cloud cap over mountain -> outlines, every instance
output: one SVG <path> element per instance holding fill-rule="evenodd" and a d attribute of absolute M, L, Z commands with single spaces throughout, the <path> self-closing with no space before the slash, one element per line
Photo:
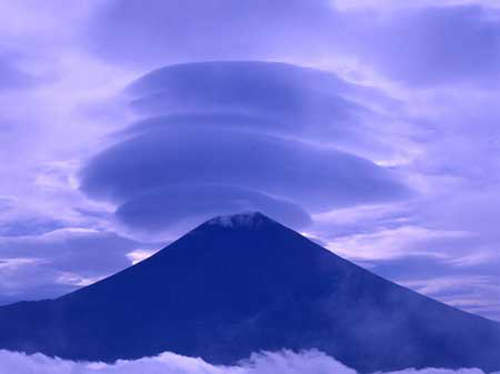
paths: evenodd
<path fill-rule="evenodd" d="M 81 189 L 92 197 L 108 199 L 120 203 L 116 216 L 130 226 L 152 229 L 163 224 L 166 229 L 172 221 L 228 213 L 228 209 L 259 209 L 276 216 L 297 227 L 309 222 L 307 214 L 355 204 L 395 200 L 410 196 L 409 190 L 396 174 L 354 154 L 341 150 L 343 145 L 355 142 L 363 144 L 363 138 L 355 135 L 380 120 L 381 116 L 360 104 L 354 99 L 371 92 L 325 72 L 283 64 L 256 62 L 212 62 L 180 65 L 160 69 L 140 79 L 128 89 L 134 98 L 132 106 L 147 117 L 121 133 L 126 138 L 95 156 L 83 169 Z M 337 135 L 326 144 L 322 140 L 328 135 Z"/>

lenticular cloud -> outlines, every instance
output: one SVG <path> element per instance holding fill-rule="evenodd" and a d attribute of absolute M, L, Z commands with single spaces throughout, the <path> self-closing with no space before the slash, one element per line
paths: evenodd
<path fill-rule="evenodd" d="M 367 95 L 378 101 L 381 95 L 343 80 L 332 73 L 280 63 L 249 61 L 222 61 L 192 63 L 168 66 L 149 73 L 133 83 L 127 90 L 132 99 L 132 106 L 141 120 L 121 132 L 122 139 L 93 157 L 81 171 L 81 189 L 92 198 L 111 201 L 118 205 L 116 218 L 130 228 L 149 235 L 175 231 L 175 225 L 184 226 L 179 233 L 213 216 L 252 210 L 261 211 L 294 228 L 306 227 L 311 221 L 309 214 L 357 204 L 393 201 L 408 198 L 412 193 L 398 174 L 369 160 L 368 150 L 393 148 L 378 139 L 379 124 L 391 122 L 388 117 L 362 104 Z"/>
<path fill-rule="evenodd" d="M 341 363 L 319 351 L 314 350 L 297 353 L 286 351 L 273 353 L 267 352 L 252 355 L 250 359 L 243 361 L 238 365 L 232 366 L 214 366 L 199 358 L 192 358 L 168 352 L 163 353 L 159 356 L 131 361 L 119 361 L 114 364 L 75 362 L 48 357 L 41 354 L 27 355 L 18 352 L 0 351 L 0 373 L 9 372 L 19 374 L 77 374 L 175 374 L 356 374 L 356 371 L 345 366 Z M 398 374 L 484 374 L 480 369 L 465 369 L 453 370 L 428 368 L 420 370 L 408 369 L 391 373 Z"/>

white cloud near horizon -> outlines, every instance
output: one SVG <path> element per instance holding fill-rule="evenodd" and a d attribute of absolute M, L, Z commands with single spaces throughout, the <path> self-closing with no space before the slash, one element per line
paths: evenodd
<path fill-rule="evenodd" d="M 256 354 L 234 366 L 226 366 L 212 365 L 199 358 L 193 358 L 169 352 L 165 352 L 155 357 L 143 358 L 136 360 L 119 360 L 115 364 L 76 362 L 47 357 L 41 354 L 28 355 L 16 352 L 0 351 L 0 372 L 22 374 L 141 374 L 145 373 L 152 374 L 356 374 L 357 372 L 329 356 L 319 351 L 313 350 L 296 353 L 286 350 L 279 352 L 265 352 Z M 417 370 L 412 368 L 383 374 L 484 374 L 483 370 L 472 368 L 464 368 L 456 370 L 429 368 Z"/>

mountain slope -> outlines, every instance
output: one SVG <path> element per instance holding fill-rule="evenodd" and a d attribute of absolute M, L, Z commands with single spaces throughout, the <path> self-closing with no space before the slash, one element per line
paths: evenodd
<path fill-rule="evenodd" d="M 145 261 L 101 281 L 55 300 L 18 303 L 0 308 L 0 348 L 44 353 L 71 359 L 112 361 L 119 358 L 137 358 L 169 350 L 183 355 L 200 356 L 213 363 L 231 363 L 259 350 L 299 349 L 318 348 L 359 371 L 393 370 L 409 367 L 479 367 L 486 371 L 500 370 L 500 324 L 449 307 L 385 280 L 335 255 L 291 230 L 259 214 L 215 218 L 200 226 Z"/>

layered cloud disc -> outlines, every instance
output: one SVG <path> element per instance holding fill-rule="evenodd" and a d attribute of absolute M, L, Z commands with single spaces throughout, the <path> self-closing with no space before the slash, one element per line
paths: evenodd
<path fill-rule="evenodd" d="M 192 226 L 220 214 L 228 214 L 234 212 L 257 210 L 275 217 L 285 225 L 300 227 L 309 224 L 311 220 L 307 212 L 296 204 L 285 200 L 274 198 L 258 191 L 232 186 L 208 184 L 204 185 L 192 184 L 182 185 L 173 185 L 149 191 L 130 200 L 120 206 L 117 211 L 117 216 L 122 222 L 145 231 L 155 231 L 170 227 L 175 227 L 188 225 Z"/>
<path fill-rule="evenodd" d="M 139 79 L 129 87 L 128 91 L 133 97 L 132 106 L 138 113 L 149 118 L 135 127 L 176 124 L 243 128 L 265 133 L 293 136 L 325 142 L 334 140 L 337 146 L 343 144 L 360 143 L 367 139 L 368 130 L 387 119 L 360 103 L 368 94 L 375 101 L 391 101 L 374 90 L 349 83 L 330 73 L 315 69 L 303 68 L 289 64 L 254 61 L 220 61 L 173 65 L 156 70 Z M 374 141 L 372 136 L 371 147 Z"/>
<path fill-rule="evenodd" d="M 81 187 L 90 197 L 118 202 L 117 217 L 129 226 L 150 230 L 161 230 L 175 223 L 243 210 L 261 210 L 294 227 L 303 226 L 310 221 L 308 214 L 356 204 L 398 199 L 408 195 L 408 189 L 389 171 L 360 156 L 338 149 L 361 137 L 354 135 L 367 125 L 367 119 L 379 120 L 379 116 L 349 97 L 361 94 L 363 89 L 324 72 L 283 64 L 256 62 L 212 62 L 180 65 L 160 69 L 136 81 L 128 90 L 134 95 L 132 105 L 145 117 L 123 132 L 126 138 L 94 157 L 82 171 Z"/>

